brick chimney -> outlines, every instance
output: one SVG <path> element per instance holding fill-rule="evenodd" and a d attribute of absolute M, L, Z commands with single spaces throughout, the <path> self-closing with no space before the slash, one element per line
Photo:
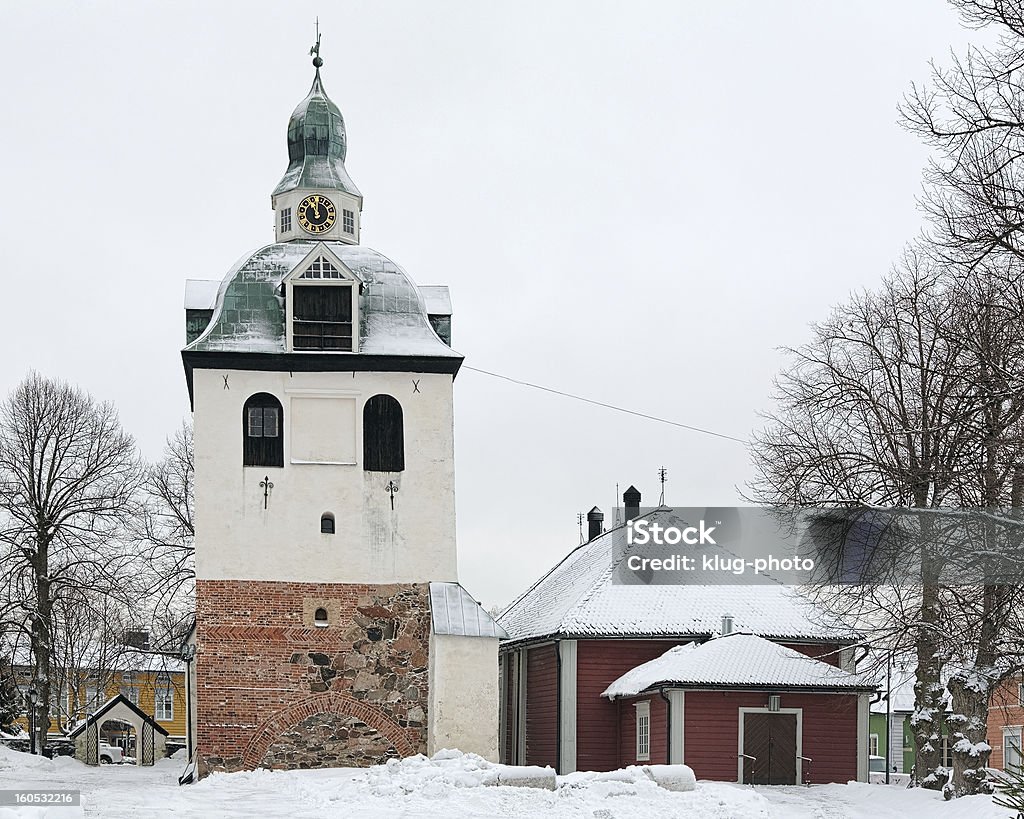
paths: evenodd
<path fill-rule="evenodd" d="M 587 513 L 588 531 L 588 541 L 592 541 L 603 532 L 603 524 L 604 516 L 602 511 L 596 505 Z"/>
<path fill-rule="evenodd" d="M 624 523 L 629 521 L 639 516 L 640 505 L 641 501 L 641 494 L 632 484 L 623 494 L 623 500 L 625 516 Z"/>

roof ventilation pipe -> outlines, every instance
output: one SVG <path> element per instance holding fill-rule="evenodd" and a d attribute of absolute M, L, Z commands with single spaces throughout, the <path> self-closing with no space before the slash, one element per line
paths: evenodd
<path fill-rule="evenodd" d="M 632 484 L 623 494 L 623 502 L 625 510 L 625 523 L 639 516 L 641 499 L 641 494 Z"/>
<path fill-rule="evenodd" d="M 734 627 L 734 619 L 732 615 L 726 614 L 722 616 L 721 625 L 721 635 L 725 636 L 733 633 Z"/>

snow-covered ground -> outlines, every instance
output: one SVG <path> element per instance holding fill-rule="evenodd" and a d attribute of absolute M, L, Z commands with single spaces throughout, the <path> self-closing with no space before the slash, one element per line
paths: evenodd
<path fill-rule="evenodd" d="M 433 760 L 418 756 L 376 768 L 277 772 L 263 771 L 209 776 L 198 784 L 181 787 L 176 782 L 184 763 L 165 759 L 153 767 L 117 766 L 88 767 L 72 759 L 45 760 L 0 748 L 0 789 L 50 788 L 81 789 L 83 807 L 42 812 L 38 809 L 0 808 L 0 819 L 13 816 L 178 817 L 357 817 L 361 819 L 463 819 L 585 817 L 589 819 L 777 819 L 1008 819 L 1012 813 L 994 806 L 988 797 L 970 797 L 945 804 L 937 794 L 916 789 L 860 784 L 773 788 L 753 788 L 724 783 L 701 782 L 690 792 L 664 790 L 637 770 L 618 775 L 623 781 L 577 773 L 560 779 L 557 790 L 486 786 L 482 783 L 495 777 L 493 767 L 478 757 L 444 752 Z"/>

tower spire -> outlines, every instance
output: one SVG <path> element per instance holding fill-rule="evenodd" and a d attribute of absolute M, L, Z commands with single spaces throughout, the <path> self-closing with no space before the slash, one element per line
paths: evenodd
<path fill-rule="evenodd" d="M 320 51 L 321 35 L 319 31 L 318 16 L 315 20 L 316 34 L 316 39 L 315 43 L 311 48 L 309 54 L 314 57 L 312 62 L 318 73 L 319 73 L 319 68 L 323 65 L 323 61 L 320 55 Z"/>

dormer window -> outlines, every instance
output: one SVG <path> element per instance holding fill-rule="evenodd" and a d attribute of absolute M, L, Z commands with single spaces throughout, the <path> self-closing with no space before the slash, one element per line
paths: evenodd
<path fill-rule="evenodd" d="M 290 325 L 291 349 L 298 351 L 350 352 L 354 350 L 355 300 L 358 282 L 334 260 L 326 255 L 316 257 L 312 263 L 290 281 Z"/>
<path fill-rule="evenodd" d="M 345 209 L 343 211 L 343 232 L 350 234 L 354 234 L 354 211 Z"/>
<path fill-rule="evenodd" d="M 290 206 L 289 208 L 285 208 L 280 211 L 280 232 L 285 233 L 290 232 L 292 228 L 292 214 Z"/>

